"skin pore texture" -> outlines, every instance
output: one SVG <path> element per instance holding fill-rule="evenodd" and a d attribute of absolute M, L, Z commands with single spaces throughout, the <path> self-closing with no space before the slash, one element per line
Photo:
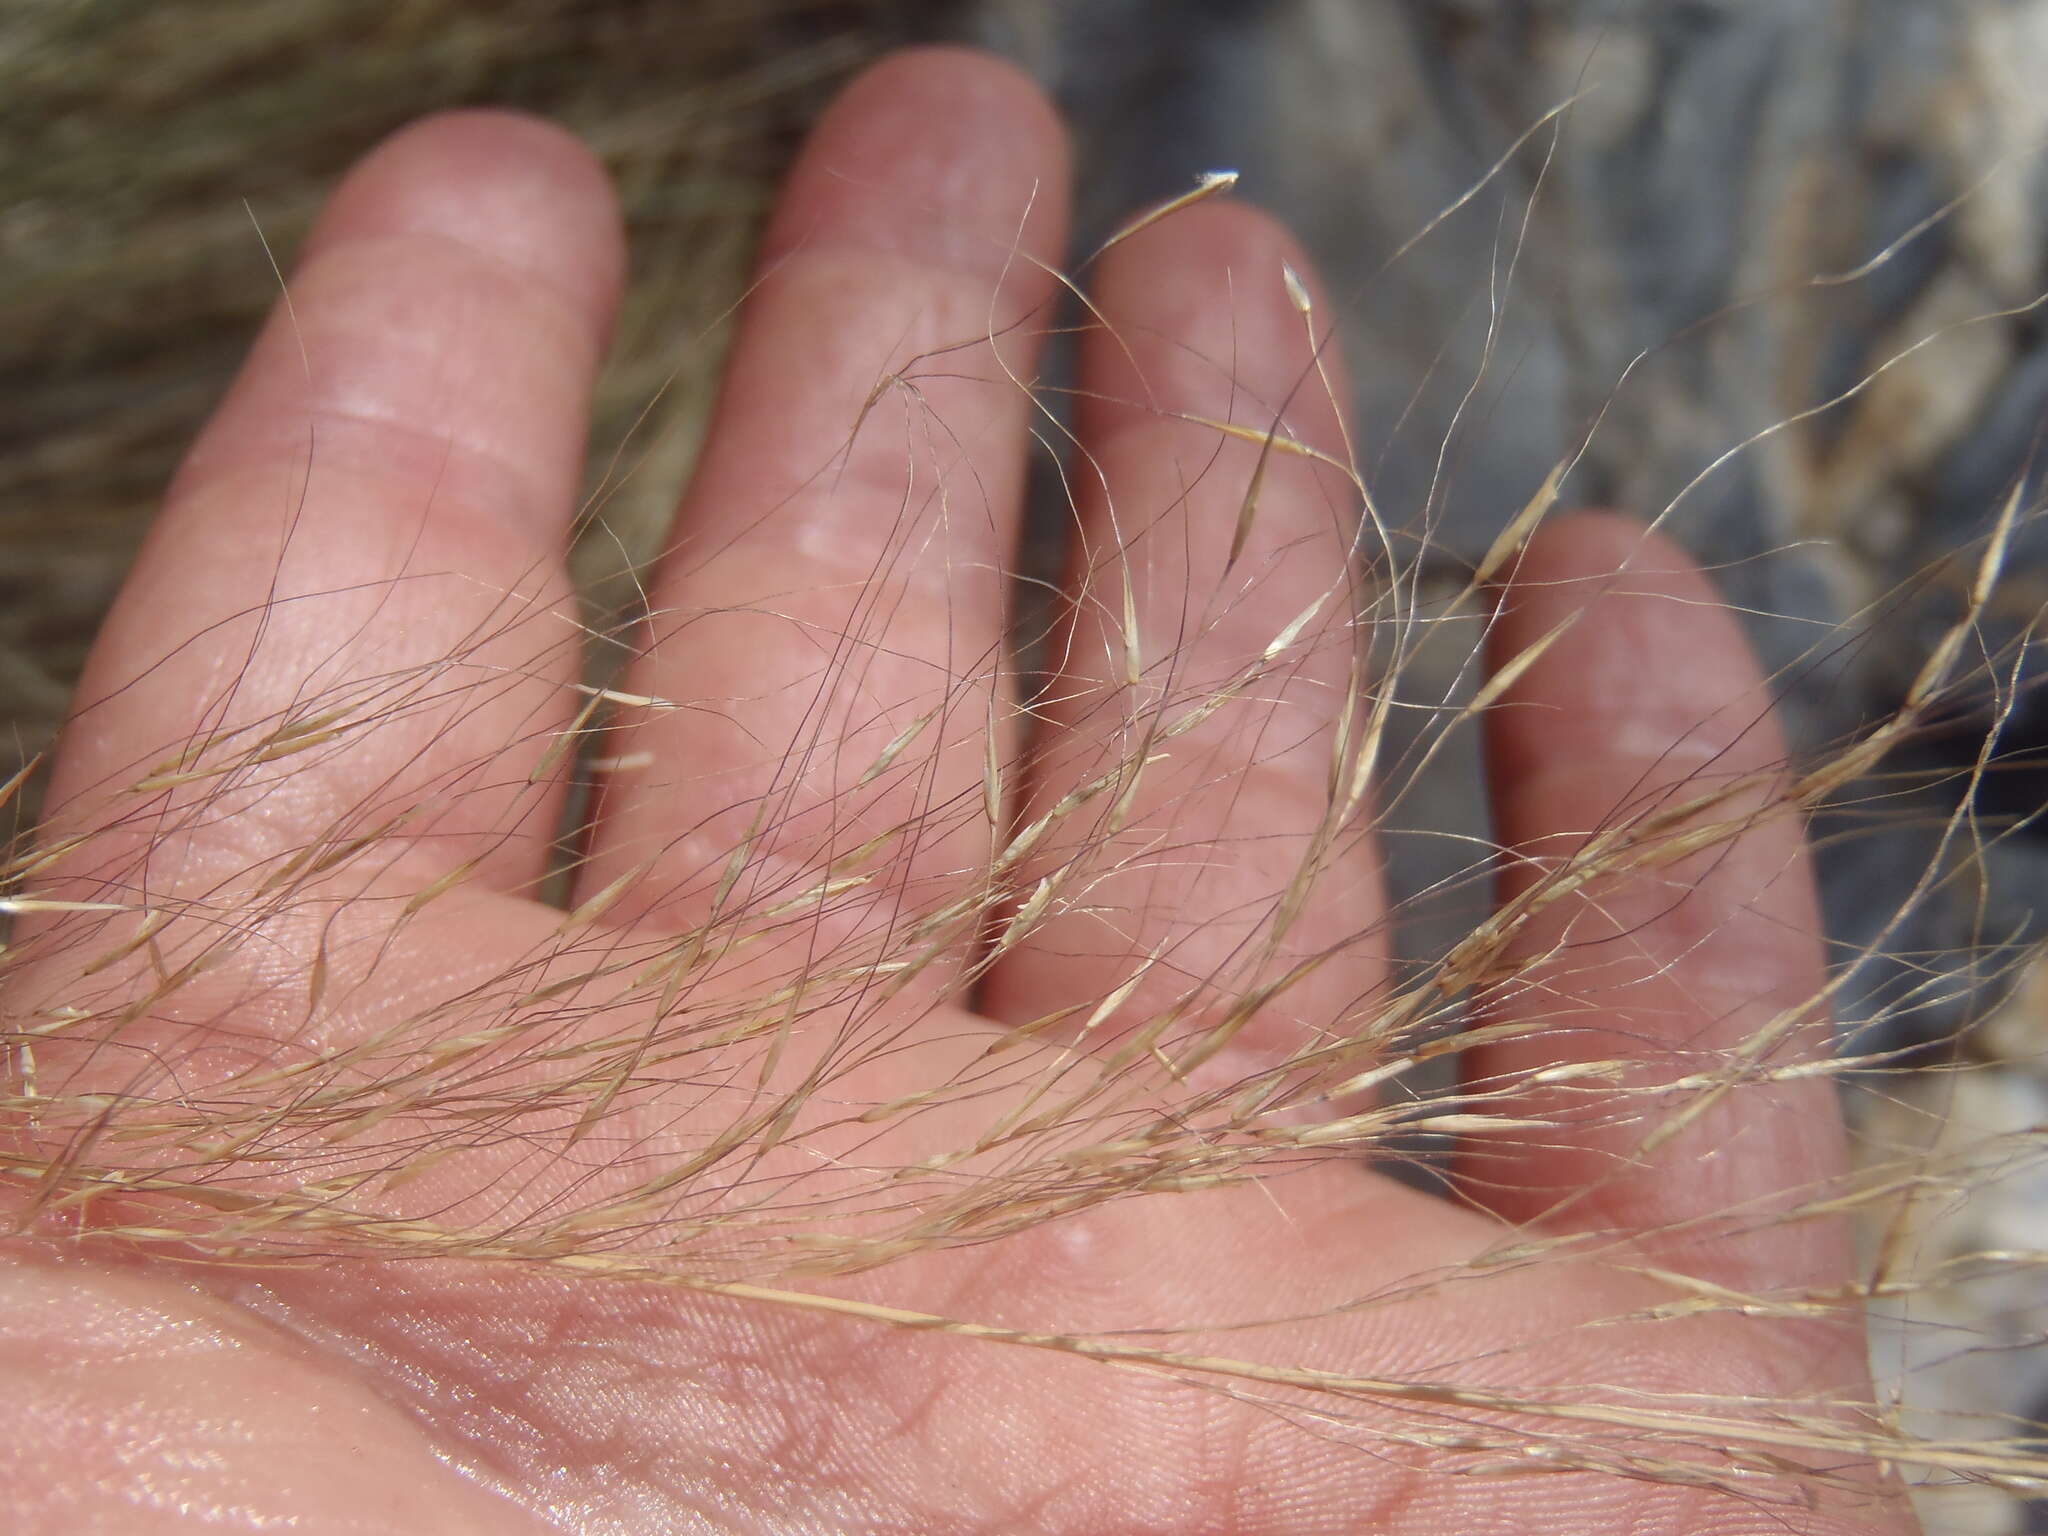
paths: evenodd
<path fill-rule="evenodd" d="M 77 1239 L 65 1213 L 40 1211 L 0 1247 L 0 1462 L 13 1531 L 580 1532 L 1845 1533 L 1913 1529 L 1892 1486 L 1852 1454 L 1792 1445 L 1752 1461 L 1745 1492 L 1621 1474 L 1639 1451 L 1725 1471 L 1725 1446 L 1629 1428 L 1624 1410 L 1771 1400 L 1826 1426 L 1869 1397 L 1859 1311 L 1663 1316 L 1671 1271 L 1738 1292 L 1825 1293 L 1852 1278 L 1839 1222 L 1772 1219 L 1840 1174 L 1846 1153 L 1831 1083 L 1792 1077 L 1719 1098 L 1649 1143 L 1646 1118 L 1588 1114 L 1533 1074 L 1608 1061 L 1651 1088 L 1741 1046 L 1824 984 L 1800 818 L 1789 812 L 1550 904 L 1511 941 L 1520 984 L 1489 997 L 1465 1077 L 1521 1085 L 1460 1143 L 1456 1199 L 1393 1182 L 1337 1148 L 1256 1180 L 1122 1198 L 864 1269 L 763 1283 L 1006 1330 L 1358 1376 L 1386 1386 L 1341 1405 L 1252 1371 L 1132 1369 L 1062 1347 L 884 1326 L 822 1309 L 486 1260 L 361 1257 L 270 1267 Z M 947 1145 L 1129 1032 L 1079 1021 L 1135 975 L 1129 1017 L 1166 1010 L 1187 978 L 1225 969 L 1309 855 L 1324 859 L 1314 900 L 1263 963 L 1332 954 L 1193 1071 L 1195 1087 L 1254 1076 L 1388 983 L 1378 854 L 1365 836 L 1318 843 L 1350 651 L 1344 573 L 1357 500 L 1334 464 L 1260 443 L 1282 410 L 1290 438 L 1342 462 L 1341 368 L 1282 277 L 1314 278 L 1282 229 L 1241 204 L 1202 202 L 1116 242 L 1083 275 L 1098 320 L 1080 340 L 1072 587 L 1110 595 L 1062 619 L 1032 743 L 1000 665 L 1038 363 L 1065 246 L 1062 130 L 1033 85 L 991 59 L 943 49 L 896 56 L 854 83 L 816 131 L 773 216 L 717 413 L 620 692 L 682 704 L 629 717 L 569 905 L 609 935 L 677 933 L 725 901 L 770 903 L 864 840 L 910 823 L 868 886 L 801 925 L 819 951 L 857 950 L 988 880 L 990 752 L 1017 825 L 1056 807 L 1126 750 L 1125 634 L 1199 694 L 1238 673 L 1307 609 L 1322 643 L 1260 677 L 1254 710 L 1221 708 L 1165 741 L 1117 825 L 1066 821 L 1028 852 L 1020 893 L 1105 836 L 1113 872 L 973 975 L 974 924 L 864 1027 L 880 1041 L 832 1092 L 876 1104 L 972 1073 L 1004 1031 L 1079 1008 L 1023 1043 L 987 1094 L 859 1127 L 797 1120 L 758 1166 L 816 1202 Z M 227 903 L 245 876 L 340 825 L 385 830 L 377 854 L 112 1045 L 56 1040 L 36 1058 L 46 1078 L 113 1091 L 148 1057 L 200 1101 L 303 1021 L 308 972 L 321 968 L 318 1044 L 350 1043 L 547 953 L 564 913 L 532 899 L 564 811 L 551 745 L 583 705 L 565 554 L 582 468 L 585 405 L 626 269 L 616 211 L 594 159 L 555 129 L 508 115 L 463 112 L 417 124 L 370 155 L 335 193 L 246 369 L 190 456 L 97 648 L 54 771 L 51 827 L 91 848 L 55 885 Z M 1556 516 L 1514 558 L 1487 643 L 1495 668 L 1521 667 L 1489 711 L 1487 749 L 1507 904 L 1603 826 L 1770 775 L 1786 754 L 1737 624 L 1674 544 L 1617 515 Z M 174 785 L 140 814 L 107 792 L 201 733 L 437 665 L 435 691 L 233 793 Z M 406 1186 L 411 1214 L 456 1222 L 544 1206 L 568 1182 L 614 1177 L 564 1128 L 457 1153 Z M 625 1144 L 655 1163 L 743 1088 L 678 1067 L 634 1098 Z M 1580 1443 L 1615 1469 L 1470 1476 L 1516 1436 Z M 804 1033 L 734 1048 L 767 1081 L 805 1070 Z M 56 961 L 9 977 L 9 1009 L 46 1008 L 71 979 Z M 1605 1420 L 1517 1418 L 1485 1394 L 1614 1408 Z M 150 983 L 134 956 L 94 976 L 104 996 Z M 721 888 L 728 851 L 745 843 L 763 875 Z M 439 1122 L 393 1117 L 379 1134 L 427 1139 Z M 1523 1263 L 1516 1245 L 1584 1235 Z"/>

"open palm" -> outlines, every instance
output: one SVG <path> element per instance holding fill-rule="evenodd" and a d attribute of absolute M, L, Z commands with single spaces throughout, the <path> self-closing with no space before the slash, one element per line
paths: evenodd
<path fill-rule="evenodd" d="M 1368 1086 L 1370 1021 L 1414 1022 L 1390 984 L 1370 797 L 1332 773 L 1367 737 L 1348 578 L 1356 525 L 1336 367 L 1286 236 L 1246 209 L 1203 204 L 1132 232 L 1096 265 L 1070 464 L 1075 555 L 1028 727 L 1002 657 L 1036 366 L 1064 236 L 1060 130 L 1032 87 L 987 59 L 941 51 L 892 59 L 855 84 L 817 132 L 775 215 L 711 433 L 625 671 L 608 693 L 578 684 L 581 635 L 564 569 L 587 399 L 624 268 L 611 196 L 585 152 L 543 125 L 485 113 L 434 119 L 387 143 L 337 192 L 248 368 L 191 456 L 99 646 L 55 775 L 55 813 L 7 1005 L 22 1052 L 6 1143 L 24 1227 L 0 1283 L 7 1482 L 21 1531 L 1677 1531 L 1898 1530 L 1906 1519 L 1850 1454 L 1863 1343 L 1854 1310 L 1701 1305 L 1717 1298 L 1822 1297 L 1848 1280 L 1841 1232 L 1783 1216 L 1840 1169 L 1840 1130 L 1826 1082 L 1765 1081 L 1707 1099 L 1679 1128 L 1653 1093 L 1767 1033 L 1821 987 L 1809 884 L 1795 821 L 1768 818 L 1634 875 L 1526 901 L 1590 834 L 1767 773 L 1783 752 L 1735 625 L 1671 547 L 1618 518 L 1561 519 L 1522 550 L 1489 640 L 1499 667 L 1547 644 L 1493 704 L 1489 748 L 1506 904 L 1525 901 L 1462 1071 L 1476 1091 L 1437 1122 L 1463 1133 L 1455 1200 L 1384 1179 L 1356 1156 L 1398 1117 L 1398 1086 Z M 604 787 L 565 909 L 534 900 L 563 820 L 570 743 L 601 728 Z M 1778 1030 L 1768 1060 L 1811 1051 L 1810 1030 Z"/>

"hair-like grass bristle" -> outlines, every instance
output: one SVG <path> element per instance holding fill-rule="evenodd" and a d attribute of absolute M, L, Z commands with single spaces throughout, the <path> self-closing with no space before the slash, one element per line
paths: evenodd
<path fill-rule="evenodd" d="M 9 1060 L 0 1169 L 20 1232 L 188 1262 L 249 1266 L 431 1258 L 555 1270 L 582 1282 L 655 1284 L 1004 1348 L 1061 1353 L 1241 1397 L 1318 1433 L 1357 1428 L 1435 1454 L 1446 1475 L 1500 1478 L 1583 1469 L 1764 1499 L 1858 1480 L 1830 1468 L 1867 1458 L 1912 1477 L 2037 1493 L 2048 1481 L 2037 1427 L 2014 1423 L 1989 1436 L 1926 1428 L 1881 1395 L 1871 1402 L 1621 1401 L 1581 1383 L 1543 1394 L 1179 1351 L 1164 1342 L 1028 1331 L 804 1289 L 803 1283 L 1028 1230 L 1093 1207 L 1266 1178 L 1327 1157 L 1411 1163 L 1417 1139 L 1557 1129 L 1519 1107 L 1531 1096 L 1639 1130 L 1645 1156 L 1726 1097 L 1820 1076 L 1882 1109 L 1908 1098 L 1898 1053 L 1852 1041 L 1835 1056 L 1787 1049 L 1821 1030 L 1856 957 L 1717 1058 L 1648 1082 L 1617 1057 L 1445 1085 L 1429 1069 L 1571 1016 L 1461 1026 L 1558 961 L 1522 943 L 1548 912 L 1627 877 L 1651 878 L 1756 826 L 1883 793 L 1883 772 L 1960 690 L 1985 687 L 2011 711 L 2013 654 L 1977 655 L 2018 529 L 2042 516 L 2038 488 L 2016 482 L 1983 538 L 1960 604 L 1890 717 L 1809 757 L 1629 807 L 1495 911 L 1483 899 L 1501 849 L 1480 847 L 1445 895 L 1471 910 L 1464 933 L 1254 1077 L 1213 1086 L 1200 1071 L 1341 952 L 1290 944 L 1338 850 L 1355 844 L 1570 631 L 1562 623 L 1476 681 L 1477 662 L 1457 662 L 1457 691 L 1418 704 L 1400 697 L 1401 671 L 1465 631 L 1424 615 L 1419 573 L 1433 555 L 1428 509 L 1383 509 L 1347 443 L 1362 520 L 1353 562 L 1227 677 L 1189 678 L 1146 649 L 1128 569 L 1079 596 L 1112 616 L 1121 672 L 1100 709 L 1123 724 L 1120 747 L 1037 815 L 1011 823 L 1017 789 L 993 662 L 866 754 L 843 797 L 849 820 L 919 774 L 919 755 L 967 706 L 981 710 L 981 773 L 973 790 L 807 864 L 777 850 L 783 803 L 764 796 L 743 834 L 662 896 L 691 917 L 661 929 L 613 925 L 607 915 L 647 895 L 651 853 L 579 900 L 517 964 L 330 1045 L 323 1029 L 368 977 L 474 891 L 479 859 L 416 879 L 404 856 L 499 771 L 480 762 L 394 806 L 371 796 L 301 842 L 194 890 L 149 879 L 148 854 L 259 804 L 292 774 L 398 721 L 443 719 L 468 690 L 509 684 L 475 659 L 510 636 L 532 636 L 535 662 L 567 645 L 619 657 L 644 623 L 574 625 L 511 594 L 469 651 L 326 689 L 257 721 L 220 711 L 66 812 L 73 823 L 21 832 L 0 875 L 0 913 L 17 920 L 0 972 L 20 1003 L 0 1025 Z M 1285 891 L 1213 972 L 1182 977 L 1164 949 L 1135 956 L 1128 980 L 1096 1001 L 999 1032 L 956 1078 L 865 1101 L 846 1085 L 898 1044 L 936 983 L 967 990 L 1054 920 L 1092 910 L 1115 875 L 1209 853 L 1125 837 L 1163 749 L 1228 712 L 1257 712 L 1304 653 L 1327 647 L 1346 656 L 1320 823 Z M 2039 1173 L 2044 1133 L 2026 1124 L 1960 1146 L 1866 1143 L 1860 1167 L 1775 1211 L 1718 1213 L 1736 1225 L 1856 1216 L 1875 1237 L 1858 1287 L 1750 1292 L 1645 1265 L 1616 1238 L 1505 1243 L 1464 1275 L 1417 1277 L 1418 1290 L 1573 1256 L 1633 1267 L 1670 1296 L 1627 1322 L 1838 1316 L 1867 1302 L 1899 1314 L 1958 1285 L 2039 1271 L 2040 1250 L 1914 1256 L 1925 1208 Z M 524 789 L 646 766 L 613 750 L 622 719 L 693 706 L 586 680 L 568 724 L 532 727 L 542 746 Z M 1280 415 L 1258 421 L 1180 420 L 1256 450 L 1221 588 L 1189 598 L 1196 626 L 1242 593 L 1269 459 L 1335 460 L 1292 437 Z M 1480 606 L 1567 499 L 1576 453 L 1555 465 L 1459 581 L 1445 612 Z M 986 878 L 937 893 L 889 881 L 891 854 L 962 825 L 985 835 Z M 2003 833 L 1974 819 L 1964 796 L 1922 884 L 1962 878 Z M 864 1165 L 870 1128 L 941 1122 L 960 1125 L 910 1164 Z M 238 1037 L 239 1065 L 187 1075 L 198 1048 L 204 1022 L 244 1008 L 268 1025 Z M 1672 500 L 1772 434 L 1851 398 L 1933 337 L 1881 362 L 1850 389 L 1728 449 Z M 780 751 L 793 760 L 835 747 L 832 697 Z M 1211 179 L 1118 230 L 1104 250 L 1226 185 Z M 458 1161 L 483 1171 L 481 1197 L 453 1198 L 436 1180 Z M 1555 129 L 1569 103 L 1532 126 L 1493 171 Z M 1315 306 L 1291 270 L 1281 280 L 1314 338 Z M 274 981 L 272 953 L 306 957 L 288 985 Z M 853 935 L 836 949 L 808 942 L 834 923 Z M 790 1153 L 810 1140 L 843 1149 L 817 1161 Z M 1999 957 L 2014 976 L 2041 963 L 2033 952 Z M 1335 395 L 1318 342 L 1312 388 Z M 1393 657 L 1393 677 L 1369 674 L 1368 649 Z M 899 373 L 875 388 L 917 403 Z M 1395 716 L 1425 717 L 1397 749 Z M 1973 774 L 1992 772 L 1995 729 Z"/>

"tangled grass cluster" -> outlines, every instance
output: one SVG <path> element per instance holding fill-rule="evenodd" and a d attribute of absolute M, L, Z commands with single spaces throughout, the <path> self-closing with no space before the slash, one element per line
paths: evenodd
<path fill-rule="evenodd" d="M 951 515 L 918 379 L 949 366 L 937 352 L 881 378 L 860 432 L 903 431 L 904 512 L 849 632 L 820 637 L 820 674 L 790 739 L 758 742 L 775 788 L 705 834 L 686 828 L 657 875 L 638 863 L 567 909 L 482 889 L 495 846 L 576 783 L 554 876 L 577 869 L 597 787 L 639 770 L 630 727 L 651 714 L 709 706 L 628 693 L 602 679 L 689 614 L 590 620 L 516 589 L 450 654 L 384 671 L 317 660 L 289 705 L 246 716 L 227 666 L 195 730 L 75 797 L 53 825 L 22 829 L 6 855 L 0 1171 L 9 1226 L 35 1241 L 228 1267 L 434 1260 L 561 1271 L 581 1284 L 650 1283 L 1007 1349 L 1052 1350 L 1281 1405 L 1311 1434 L 1405 1405 L 1464 1412 L 1458 1431 L 1406 1430 L 1468 1477 L 1584 1469 L 1754 1493 L 1758 1476 L 1827 1482 L 1832 1464 L 1864 1456 L 1920 1482 L 2037 1493 L 2048 1473 L 2036 1425 L 1949 1425 L 1913 1412 L 1914 1381 L 1883 1378 L 1869 1403 L 1659 1401 L 1362 1375 L 1350 1361 L 1193 1355 L 1141 1336 L 1025 1332 L 980 1318 L 854 1298 L 817 1282 L 1038 1228 L 1090 1208 L 1264 1179 L 1337 1158 L 1429 1169 L 1432 1139 L 1553 1129 L 1531 1102 L 1634 1129 L 1647 1152 L 1711 1109 L 1795 1080 L 1833 1079 L 1854 1105 L 1895 1101 L 1907 1065 L 1875 1027 L 1813 1051 L 1856 956 L 1735 1048 L 1651 1078 L 1621 1058 L 1461 1077 L 1464 1053 L 1570 1020 L 1551 954 L 1527 939 L 1560 904 L 1683 864 L 1767 819 L 1885 803 L 1888 765 L 1961 694 L 2013 708 L 2026 647 L 1981 644 L 2014 538 L 2045 509 L 2033 479 L 2011 486 L 1965 580 L 1962 603 L 1893 715 L 1809 758 L 1644 797 L 1495 910 L 1487 897 L 1503 851 L 1483 844 L 1430 899 L 1470 910 L 1459 938 L 1346 1005 L 1280 1061 L 1219 1076 L 1236 1037 L 1346 954 L 1387 944 L 1379 918 L 1334 943 L 1299 941 L 1338 858 L 1376 833 L 1563 631 L 1479 674 L 1491 593 L 1572 488 L 1573 458 L 1560 463 L 1445 599 L 1426 521 L 1374 502 L 1369 463 L 1328 459 L 1271 420 L 1201 423 L 1259 451 L 1240 498 L 1243 546 L 1269 462 L 1304 454 L 1344 473 L 1363 513 L 1350 567 L 1219 677 L 1149 653 L 1112 551 L 1091 552 L 1081 594 L 1124 666 L 1086 710 L 1117 725 L 1111 750 L 1054 776 L 1074 787 L 1020 820 L 1015 783 L 1071 749 L 1054 737 L 1021 765 L 1002 745 L 1042 702 L 1020 661 L 979 657 L 931 711 L 886 735 L 863 711 L 862 668 L 880 643 L 898 570 Z M 1133 817 L 1169 745 L 1226 717 L 1255 740 L 1279 679 L 1333 652 L 1341 674 L 1322 820 L 1281 896 L 1233 923 L 1217 963 L 1157 951 L 1091 1007 L 996 1031 L 947 1033 L 942 1009 L 1025 944 L 1207 851 L 1175 842 L 1170 817 Z M 1671 1299 L 1632 1323 L 1675 1326 L 1708 1313 L 1797 1320 L 1877 1303 L 1903 1318 L 1953 1292 L 2038 1273 L 2041 1251 L 1968 1252 L 1921 1262 L 1918 1215 L 2038 1174 L 2042 1130 L 2022 1125 L 1956 1141 L 1867 1139 L 1853 1172 L 1741 1224 L 1856 1215 L 1872 1238 L 1855 1288 L 1745 1292 L 1663 1273 Z M 586 664 L 577 712 L 425 782 L 364 783 L 310 835 L 273 847 L 254 834 L 302 775 L 375 735 L 435 740 L 569 650 Z M 183 642 L 247 655 L 298 609 L 370 618 L 390 593 L 308 591 Z M 1598 1240 L 1525 1234 L 1426 1289 L 1599 1250 Z M 1963 794 L 1928 878 L 1950 879 L 2015 826 L 1987 820 Z M 924 781 L 936 741 L 983 762 L 977 793 L 940 800 Z M 923 883 L 910 850 L 985 847 L 981 878 Z M 1235 610 L 1255 570 L 1188 597 L 1188 634 Z M 1449 651 L 1454 686 L 1420 701 L 1397 685 Z M 1059 631 L 1043 609 L 1010 655 L 1041 655 Z M 459 836 L 465 857 L 424 876 L 417 850 Z M 795 794 L 816 763 L 836 765 L 822 806 Z M 427 589 L 470 579 L 423 567 L 397 579 Z M 1554 1013 L 1521 1008 L 1538 968 Z M 476 953 L 450 937 L 489 930 L 503 941 Z M 1994 729 L 1975 774 L 1996 771 Z M 659 906 L 661 925 L 617 920 Z"/>

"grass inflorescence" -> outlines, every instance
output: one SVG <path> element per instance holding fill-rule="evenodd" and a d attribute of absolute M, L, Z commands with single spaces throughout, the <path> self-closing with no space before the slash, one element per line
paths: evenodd
<path fill-rule="evenodd" d="M 430 1260 L 560 1273 L 580 1285 L 655 1285 L 999 1349 L 1053 1352 L 1239 1397 L 1322 1437 L 1427 1457 L 1447 1475 L 1502 1479 L 1584 1469 L 1777 1501 L 1793 1489 L 1864 1488 L 1864 1460 L 1917 1480 L 2034 1493 L 2048 1475 L 2036 1425 L 1948 1423 L 1919 1411 L 1911 1373 L 1854 1402 L 1391 1372 L 1335 1356 L 1199 1349 L 1132 1330 L 1042 1330 L 935 1305 L 915 1261 L 1052 1228 L 1082 1212 L 1288 1178 L 1339 1161 L 1395 1165 L 1456 1201 L 1487 1173 L 1430 1152 L 1458 1140 L 1513 1147 L 1595 1123 L 1624 1130 L 1643 1159 L 1705 1118 L 1817 1079 L 1839 1086 L 1863 1143 L 1850 1171 L 1697 1220 L 1703 1237 L 1855 1219 L 1868 1240 L 1853 1284 L 1735 1285 L 1657 1264 L 1623 1231 L 1513 1229 L 1480 1255 L 1326 1307 L 1367 1311 L 1556 1263 L 1613 1267 L 1641 1280 L 1632 1309 L 1575 1329 L 1842 1319 L 1867 1306 L 1942 1337 L 1925 1366 L 1984 1343 L 1941 1311 L 1958 1291 L 2026 1283 L 2040 1250 L 1927 1248 L 1925 1215 L 2039 1176 L 2038 1124 L 1936 1132 L 1928 1081 L 1961 1098 L 1993 1061 L 2040 1061 L 1973 1019 L 1931 1070 L 1871 1016 L 1835 1040 L 1834 997 L 1888 934 L 1862 939 L 1809 995 L 1780 1000 L 1731 1046 L 1636 1061 L 1620 1051 L 1510 1071 L 1460 1072 L 1468 1053 L 1581 1024 L 1569 938 L 1535 942 L 1561 914 L 1626 884 L 1688 886 L 1742 833 L 1824 811 L 1841 836 L 1884 837 L 1901 758 L 1963 699 L 2012 711 L 2026 643 L 1985 648 L 2015 539 L 2042 516 L 2038 479 L 2008 485 L 1956 582 L 1959 600 L 1889 718 L 1796 758 L 1649 787 L 1490 910 L 1486 893 L 1510 850 L 1475 840 L 1452 876 L 1414 898 L 1467 914 L 1456 938 L 1331 1007 L 1317 980 L 1390 943 L 1386 913 L 1332 928 L 1340 872 L 1570 628 L 1480 666 L 1499 588 L 1572 495 L 1576 453 L 1555 465 L 1476 563 L 1446 563 L 1414 509 L 1377 504 L 1368 454 L 1335 455 L 1295 439 L 1286 415 L 1181 421 L 1249 454 L 1217 461 L 1239 515 L 1222 575 L 1175 616 L 1181 644 L 1236 624 L 1282 556 L 1257 543 L 1264 477 L 1284 459 L 1336 476 L 1359 520 L 1347 561 L 1221 671 L 1183 666 L 1148 635 L 1120 550 L 1085 550 L 1068 603 L 1002 656 L 975 657 L 908 719 L 874 713 L 864 692 L 910 567 L 972 503 L 919 387 L 987 335 L 895 363 L 848 438 L 892 432 L 905 469 L 901 515 L 846 631 L 818 637 L 819 670 L 786 738 L 755 741 L 766 789 L 547 904 L 586 860 L 591 791 L 661 768 L 639 727 L 657 715 L 746 722 L 745 700 L 669 699 L 626 689 L 620 671 L 704 615 L 640 610 L 613 621 L 513 589 L 447 654 L 382 671 L 338 650 L 284 706 L 242 707 L 231 668 L 193 734 L 128 764 L 13 841 L 4 870 L 5 1213 L 30 1242 L 239 1270 Z M 1131 953 L 1125 981 L 1083 1005 L 984 1029 L 958 1008 L 1011 958 L 1147 891 L 1163 871 L 1240 855 L 1175 837 L 1179 808 L 1232 790 L 1284 731 L 1283 684 L 1330 677 L 1320 819 L 1295 845 L 1295 873 L 1257 911 L 1227 913 L 1231 943 Z M 548 674 L 568 652 L 585 678 L 492 752 L 423 779 L 399 765 L 308 830 L 265 840 L 266 810 L 373 738 L 434 739 Z M 458 590 L 471 578 L 423 565 L 376 592 L 306 589 L 181 644 L 254 657 L 290 611 L 372 614 L 399 587 Z M 1075 611 L 1116 663 L 1066 712 L 1115 729 L 1012 749 L 1046 705 Z M 1961 881 L 2012 830 L 1960 795 L 1922 884 Z M 550 884 L 508 894 L 486 877 L 517 835 L 563 815 Z M 1277 1055 L 1238 1052 L 1245 1031 L 1275 1014 L 1311 1020 Z M 1175 763 L 1177 744 L 1217 735 L 1255 744 L 1244 763 Z M 1059 390 L 991 372 L 989 383 L 1034 392 L 1048 441 L 1066 417 Z M 1312 336 L 1327 324 L 1292 273 L 1278 272 Z M 1988 962 L 2016 978 L 2040 963 L 2023 945 Z M 1292 1325 L 1279 1316 L 1226 1320 L 1229 1337 Z M 1085 482 L 1088 455 L 1064 443 L 1065 484 Z M 1998 771 L 1995 728 L 1971 777 Z M 1545 154 L 1559 114 L 1517 150 Z M 1811 655 L 1860 640 L 1824 633 Z"/>

